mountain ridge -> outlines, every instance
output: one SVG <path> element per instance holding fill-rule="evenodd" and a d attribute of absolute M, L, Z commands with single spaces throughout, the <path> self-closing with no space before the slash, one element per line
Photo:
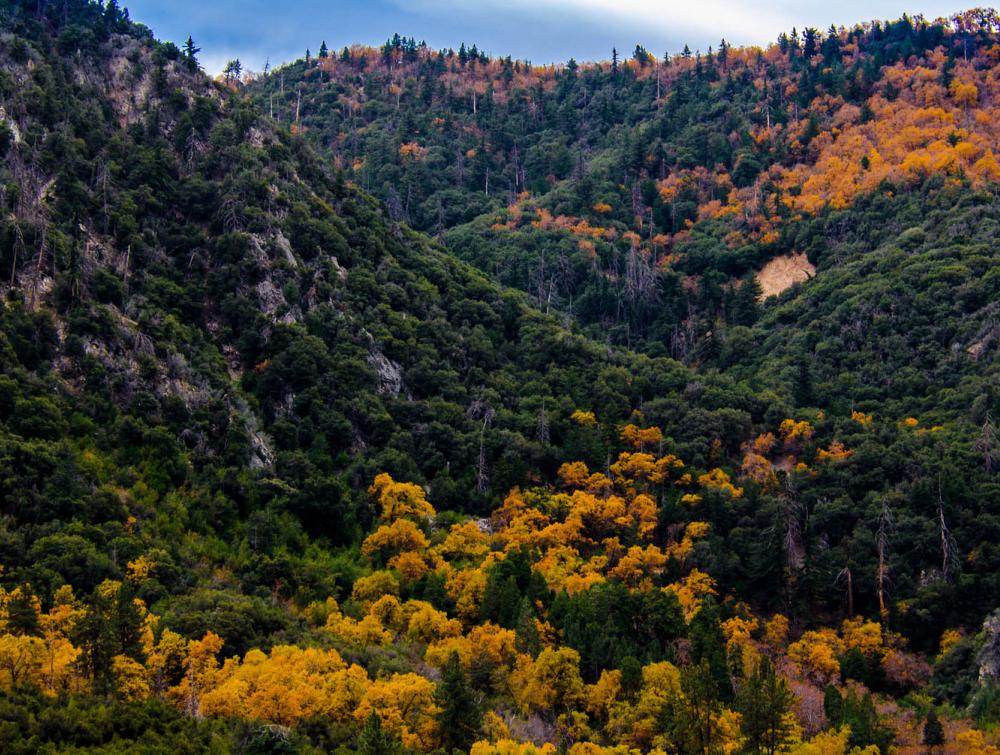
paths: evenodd
<path fill-rule="evenodd" d="M 732 751 L 842 752 L 947 745 L 955 752 L 994 751 L 996 627 L 989 608 L 1000 597 L 995 428 L 1000 284 L 992 242 L 999 220 L 994 186 L 940 169 L 807 212 L 783 202 L 777 239 L 727 243 L 748 218 L 725 208 L 766 179 L 756 151 L 726 123 L 725 80 L 694 55 L 660 93 L 681 100 L 653 142 L 642 62 L 578 75 L 610 104 L 634 109 L 638 129 L 623 129 L 621 112 L 588 132 L 605 143 L 580 166 L 557 107 L 538 115 L 561 126 L 530 130 L 531 103 L 486 125 L 508 129 L 508 147 L 537 132 L 525 171 L 483 159 L 481 135 L 451 151 L 440 183 L 435 152 L 399 124 L 447 115 L 487 118 L 488 100 L 423 100 L 414 92 L 370 89 L 371 134 L 370 167 L 341 166 L 320 138 L 327 84 L 303 95 L 300 123 L 283 124 L 263 105 L 282 74 L 299 108 L 295 66 L 245 87 L 201 75 L 194 50 L 158 41 L 114 4 L 70 0 L 59 7 L 4 0 L 0 44 L 0 205 L 0 553 L 0 725 L 12 750 L 271 751 L 673 752 Z M 363 172 L 373 166 L 430 197 L 455 198 L 455 223 L 430 237 L 406 225 L 403 198 L 367 194 Z M 761 303 L 750 270 L 781 251 L 804 251 L 817 275 Z M 868 46 L 886 51 L 885 71 L 899 65 L 899 47 L 940 33 L 900 21 Z M 977 30 L 969 76 L 989 82 L 995 33 Z M 514 201 L 483 208 L 475 197 L 488 169 L 495 188 L 508 170 Z M 823 51 L 808 59 L 786 38 L 787 70 L 808 80 Z M 644 151 L 657 140 L 662 167 L 675 160 L 661 179 Z M 918 89 L 908 78 L 893 101 L 905 105 Z M 975 147 L 972 129 L 941 150 Z M 304 82 L 328 73 L 320 63 L 300 71 Z M 466 159 L 469 182 L 456 184 L 454 169 Z M 716 146 L 733 171 L 715 172 Z M 560 72 L 552 89 L 577 87 Z M 957 95 L 941 83 L 927 97 Z M 781 714 L 762 723 L 761 705 Z"/>

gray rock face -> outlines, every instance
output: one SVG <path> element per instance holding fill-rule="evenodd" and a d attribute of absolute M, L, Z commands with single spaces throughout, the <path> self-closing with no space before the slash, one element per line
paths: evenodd
<path fill-rule="evenodd" d="M 983 631 L 984 641 L 977 657 L 977 661 L 979 665 L 979 675 L 982 682 L 990 681 L 995 682 L 1000 680 L 1000 608 L 984 620 Z"/>

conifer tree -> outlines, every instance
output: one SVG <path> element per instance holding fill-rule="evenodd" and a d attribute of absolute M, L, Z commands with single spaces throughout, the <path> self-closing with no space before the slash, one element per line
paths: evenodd
<path fill-rule="evenodd" d="M 787 715 L 791 709 L 794 698 L 785 680 L 778 676 L 771 661 L 764 656 L 744 684 L 736 701 L 737 710 L 742 714 L 742 733 L 746 739 L 745 752 L 755 755 L 773 755 L 787 744 L 792 734 Z"/>
<path fill-rule="evenodd" d="M 201 47 L 196 47 L 190 34 L 183 48 L 183 55 L 185 63 L 189 71 L 196 72 L 201 68 L 196 56 L 201 51 Z"/>
<path fill-rule="evenodd" d="M 922 743 L 929 748 L 937 748 L 945 745 L 945 733 L 942 725 L 935 711 L 932 709 L 928 714 L 923 727 L 923 736 Z"/>
<path fill-rule="evenodd" d="M 400 755 L 403 751 L 400 742 L 389 732 L 382 727 L 381 719 L 376 711 L 372 710 L 358 738 L 357 752 L 361 755 Z"/>
<path fill-rule="evenodd" d="M 442 676 L 436 692 L 437 699 L 441 709 L 438 719 L 441 730 L 441 747 L 448 753 L 455 749 L 466 753 L 478 738 L 482 718 L 482 714 L 464 672 L 457 652 L 452 652 L 442 672 Z"/>

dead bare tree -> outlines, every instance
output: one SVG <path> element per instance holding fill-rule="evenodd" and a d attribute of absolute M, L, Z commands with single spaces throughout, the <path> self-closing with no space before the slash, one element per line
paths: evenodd
<path fill-rule="evenodd" d="M 16 283 L 17 267 L 19 256 L 26 253 L 26 247 L 21 226 L 16 217 L 13 217 L 13 225 L 15 236 L 13 247 L 13 256 L 10 280 L 10 285 L 13 289 Z"/>
<path fill-rule="evenodd" d="M 952 574 L 958 569 L 957 550 L 957 544 L 946 522 L 940 476 L 938 482 L 938 513 L 942 558 L 942 572 L 945 580 L 950 581 Z"/>
<path fill-rule="evenodd" d="M 997 458 L 997 445 L 996 430 L 989 413 L 987 413 L 984 424 L 978 437 L 974 445 L 975 450 L 982 455 L 984 465 L 984 469 L 987 475 L 992 475 L 994 471 Z"/>
<path fill-rule="evenodd" d="M 38 246 L 38 253 L 32 278 L 29 301 L 29 308 L 34 311 L 36 303 L 36 296 L 47 244 L 47 224 L 43 222 L 42 227 L 41 236 Z"/>
<path fill-rule="evenodd" d="M 480 493 L 485 492 L 489 485 L 489 472 L 485 452 L 485 433 L 495 417 L 495 411 L 485 402 L 477 399 L 470 406 L 467 412 L 467 416 L 481 421 L 478 463 L 477 468 L 476 490 Z"/>
<path fill-rule="evenodd" d="M 854 612 L 854 605 L 853 582 L 852 573 L 849 566 L 845 566 L 838 574 L 834 582 L 835 586 L 843 585 L 846 591 L 847 609 L 848 618 L 853 618 Z"/>
<path fill-rule="evenodd" d="M 550 441 L 550 435 L 549 422 L 547 416 L 544 398 L 539 413 L 536 433 L 536 437 L 539 442 L 548 445 Z"/>
<path fill-rule="evenodd" d="M 888 498 L 883 498 L 882 505 L 878 520 L 878 526 L 876 534 L 876 543 L 878 555 L 878 567 L 876 577 L 876 584 L 881 618 L 884 624 L 888 618 L 888 607 L 887 596 L 891 581 L 888 564 L 888 554 L 891 534 L 894 527 L 894 519 L 889 504 Z"/>

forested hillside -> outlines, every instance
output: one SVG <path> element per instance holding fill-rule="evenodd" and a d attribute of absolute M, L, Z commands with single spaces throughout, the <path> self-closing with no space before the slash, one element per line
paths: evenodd
<path fill-rule="evenodd" d="M 115 3 L 1 1 L 0 10 L 0 734 L 4 751 L 200 752 L 755 753 L 991 752 L 1000 712 L 1000 455 L 992 417 L 1000 416 L 996 78 L 1000 31 L 991 12 L 786 35 L 766 50 L 731 47 L 661 59 L 638 47 L 628 60 L 541 68 L 463 48 L 438 53 L 398 36 L 381 49 L 326 50 L 247 82 L 202 73 L 196 45 L 162 42 Z M 765 301 L 766 263 L 791 259 L 808 272 Z"/>

